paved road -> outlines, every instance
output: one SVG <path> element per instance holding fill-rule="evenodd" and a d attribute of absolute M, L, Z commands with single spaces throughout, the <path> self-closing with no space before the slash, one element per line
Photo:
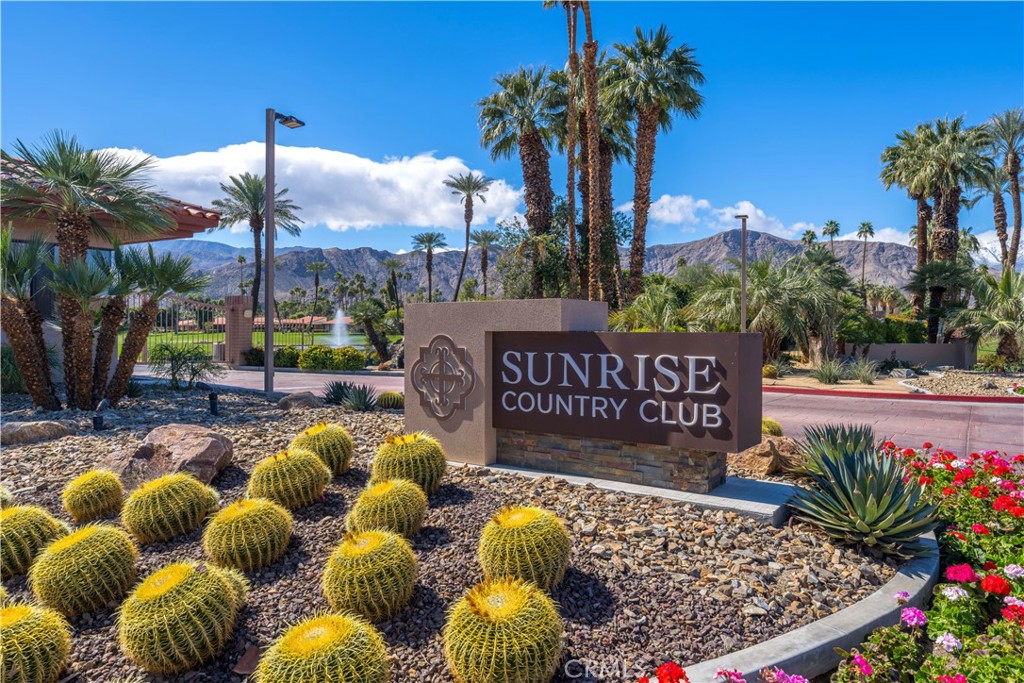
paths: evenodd
<path fill-rule="evenodd" d="M 926 440 L 957 453 L 989 449 L 1024 452 L 1024 404 L 1000 404 L 945 402 L 773 393 L 764 393 L 763 397 L 764 415 L 780 421 L 787 435 L 801 435 L 805 426 L 835 422 L 872 424 L 877 435 L 889 438 L 901 445 L 918 446 Z M 321 374 L 297 372 L 276 372 L 275 389 L 282 392 L 311 391 L 318 394 L 329 381 L 344 380 L 373 385 L 377 390 L 403 390 L 404 378 L 398 375 Z M 217 381 L 224 385 L 263 390 L 263 373 L 259 371 L 230 370 Z M 143 365 L 136 373 L 144 376 L 147 370 Z"/>

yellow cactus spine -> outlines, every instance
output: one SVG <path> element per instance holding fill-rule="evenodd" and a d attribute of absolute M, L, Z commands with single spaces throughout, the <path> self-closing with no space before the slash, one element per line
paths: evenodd
<path fill-rule="evenodd" d="M 532 582 L 544 590 L 548 590 L 560 582 L 568 566 L 571 547 L 571 541 L 564 525 L 552 512 L 536 507 L 504 507 L 490 519 L 483 530 L 478 548 L 478 555 L 485 576 L 490 579 L 508 576 Z"/>
<path fill-rule="evenodd" d="M 412 433 L 414 434 L 388 436 L 385 441 L 379 448 L 372 464 L 372 480 L 380 480 L 400 478 L 409 480 L 419 485 L 427 495 L 433 494 L 440 487 L 447 468 L 447 462 L 443 449 L 438 441 L 425 433 Z"/>
<path fill-rule="evenodd" d="M 67 485 L 62 493 L 62 502 L 69 515 L 78 525 L 117 513 L 121 510 L 123 498 L 123 488 L 119 477 L 111 471 L 99 469 L 87 472 L 74 479 Z"/>
<path fill-rule="evenodd" d="M 138 551 L 127 533 L 111 525 L 91 524 L 53 542 L 39 556 L 29 572 L 29 582 L 34 594 L 40 602 L 68 616 L 72 616 L 97 609 L 124 596 L 135 581 Z"/>
<path fill-rule="evenodd" d="M 59 613 L 51 609 L 24 603 L 12 603 L 0 609 L 0 679 L 5 683 L 56 683 L 65 669 L 71 646 L 70 630 L 67 623 Z"/>
<path fill-rule="evenodd" d="M 346 535 L 342 542 L 331 554 L 324 573 L 322 585 L 324 594 L 333 610 L 355 612 L 374 622 L 388 619 L 406 605 L 413 593 L 417 570 L 416 558 L 407 541 L 399 535 L 388 531 L 375 530 Z"/>
<path fill-rule="evenodd" d="M 311 451 L 319 457 L 335 475 L 343 474 L 349 470 L 354 447 L 352 438 L 342 425 L 335 424 L 320 423 L 305 430 L 295 437 L 288 448 L 294 449 L 299 448 Z"/>
<path fill-rule="evenodd" d="M 131 661 L 152 673 L 173 674 L 195 668 L 217 656 L 223 649 L 232 634 L 238 612 L 244 602 L 248 584 L 239 571 L 202 563 L 188 562 L 168 565 L 147 577 L 129 596 L 122 606 L 118 621 L 118 635 L 121 648 Z"/>
<path fill-rule="evenodd" d="M 377 404 L 380 408 L 388 410 L 398 410 L 404 408 L 404 394 L 394 391 L 386 391 L 377 396 Z"/>
<path fill-rule="evenodd" d="M 291 448 L 258 462 L 254 468 L 247 487 L 247 497 L 252 498 L 265 498 L 278 503 L 289 509 L 294 510 L 313 504 L 321 500 L 325 489 L 331 478 L 330 469 L 312 452 L 305 449 Z"/>
<path fill-rule="evenodd" d="M 54 539 L 62 537 L 68 533 L 68 527 L 39 506 L 25 505 L 2 508 L 0 512 L 0 575 L 5 579 L 27 572 L 38 553 Z"/>
<path fill-rule="evenodd" d="M 15 503 L 14 497 L 12 493 L 6 486 L 0 485 L 0 509 L 9 507 L 14 505 Z"/>
<path fill-rule="evenodd" d="M 346 520 L 346 526 L 349 531 L 364 531 L 372 529 L 381 529 L 391 531 L 409 537 L 418 532 L 421 527 L 427 506 L 427 496 L 418 485 L 408 480 L 400 479 L 390 479 L 371 483 L 357 498 Z"/>
<path fill-rule="evenodd" d="M 131 534 L 141 543 L 168 541 L 197 529 L 210 513 L 216 510 L 219 504 L 219 497 L 216 491 L 189 474 L 174 473 L 143 483 L 125 501 L 122 511 L 122 522 Z"/>
<path fill-rule="evenodd" d="M 383 636 L 369 623 L 354 615 L 327 614 L 310 618 L 288 629 L 262 656 L 255 674 L 255 683 L 336 683 L 342 680 L 346 683 L 390 683 L 390 668 Z"/>
<path fill-rule="evenodd" d="M 553 676 L 560 660 L 563 625 L 552 600 L 533 584 L 516 579 L 505 578 L 494 581 L 486 581 L 474 587 L 451 608 L 443 633 L 445 658 L 456 679 L 463 683 L 496 683 L 501 682 L 532 683 L 547 683 Z"/>
<path fill-rule="evenodd" d="M 205 551 L 214 563 L 223 566 L 234 567 L 243 571 L 253 571 L 273 564 L 285 553 L 292 534 L 293 519 L 287 509 L 272 501 L 264 499 L 244 499 L 224 508 L 211 519 L 203 534 L 203 544 Z"/>

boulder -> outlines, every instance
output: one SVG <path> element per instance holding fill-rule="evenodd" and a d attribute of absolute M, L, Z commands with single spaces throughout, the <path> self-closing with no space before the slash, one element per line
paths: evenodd
<path fill-rule="evenodd" d="M 728 454 L 728 463 L 734 467 L 752 472 L 758 475 L 764 476 L 776 474 L 780 472 L 801 473 L 803 458 L 799 444 L 789 437 L 764 435 L 760 444 L 756 445 L 741 452 Z"/>
<path fill-rule="evenodd" d="M 912 369 L 906 368 L 895 368 L 890 371 L 889 375 L 894 378 L 901 379 L 908 379 L 916 377 L 916 373 Z"/>
<path fill-rule="evenodd" d="M 73 422 L 64 420 L 60 421 L 45 421 L 13 421 L 4 423 L 0 428 L 0 442 L 4 445 L 19 445 L 60 438 L 75 433 L 78 426 Z"/>
<path fill-rule="evenodd" d="M 285 410 L 289 410 L 307 408 L 318 408 L 323 406 L 323 400 L 310 392 L 298 392 L 290 394 L 280 399 L 277 404 L 278 408 Z"/>
<path fill-rule="evenodd" d="M 131 490 L 144 481 L 167 474 L 184 471 L 193 475 L 205 483 L 209 482 L 232 461 L 233 445 L 228 437 L 199 425 L 170 424 L 153 429 L 137 448 L 125 450 L 109 459 L 106 466 L 120 476 L 126 489 Z"/>

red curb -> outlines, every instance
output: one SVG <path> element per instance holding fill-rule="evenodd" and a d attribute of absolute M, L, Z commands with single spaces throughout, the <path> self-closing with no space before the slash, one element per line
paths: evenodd
<path fill-rule="evenodd" d="M 1024 404 L 1024 397 L 1020 398 L 1012 396 L 969 396 L 955 395 L 896 393 L 856 391 L 849 391 L 792 387 L 763 386 L 762 391 L 766 393 L 782 393 L 878 399 L 959 402 L 1006 404 Z"/>

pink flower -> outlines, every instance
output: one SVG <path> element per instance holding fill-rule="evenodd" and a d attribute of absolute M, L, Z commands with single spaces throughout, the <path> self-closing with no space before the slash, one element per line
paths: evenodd
<path fill-rule="evenodd" d="M 870 664 L 860 653 L 856 653 L 852 659 L 852 663 L 859 671 L 862 676 L 869 676 L 873 675 L 873 668 Z"/>
<path fill-rule="evenodd" d="M 955 637 L 952 633 L 946 632 L 939 636 L 934 642 L 947 652 L 953 652 L 962 649 L 963 645 L 961 641 Z"/>
<path fill-rule="evenodd" d="M 966 583 L 978 581 L 980 579 L 969 564 L 961 564 L 959 565 L 953 565 L 947 568 L 946 572 L 946 576 L 948 580 L 961 583 Z"/>
<path fill-rule="evenodd" d="M 901 614 L 901 622 L 909 627 L 914 628 L 924 626 L 927 624 L 927 618 L 921 610 L 915 607 L 903 608 Z"/>
<path fill-rule="evenodd" d="M 973 532 L 980 535 L 989 535 L 989 530 L 984 524 L 976 523 L 971 526 L 972 533 Z"/>
<path fill-rule="evenodd" d="M 715 673 L 716 679 L 720 679 L 722 683 L 745 683 L 745 679 L 740 671 L 733 669 L 726 669 L 718 668 Z"/>
<path fill-rule="evenodd" d="M 905 591 L 899 591 L 894 595 L 894 599 L 896 600 L 898 604 L 906 604 L 910 600 L 911 596 L 909 592 Z"/>
<path fill-rule="evenodd" d="M 940 683 L 967 683 L 966 677 L 962 674 L 959 673 L 952 676 L 946 675 L 939 676 L 935 679 Z"/>

